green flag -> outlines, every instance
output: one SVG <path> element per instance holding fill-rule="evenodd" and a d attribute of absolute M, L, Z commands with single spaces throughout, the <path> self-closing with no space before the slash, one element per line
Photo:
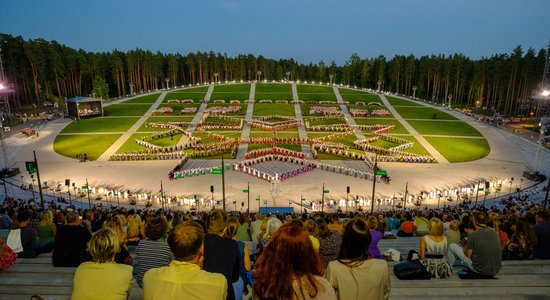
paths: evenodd
<path fill-rule="evenodd" d="M 243 193 L 247 193 L 250 191 L 247 189 L 243 189 L 243 191 L 242 189 Z"/>

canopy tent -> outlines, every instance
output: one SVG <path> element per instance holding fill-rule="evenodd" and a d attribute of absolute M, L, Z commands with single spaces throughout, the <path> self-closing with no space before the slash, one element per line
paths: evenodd
<path fill-rule="evenodd" d="M 67 112 L 70 117 L 81 118 L 85 117 L 98 116 L 103 116 L 103 111 L 102 100 L 94 98 L 88 97 L 77 96 L 66 100 L 67 102 Z"/>

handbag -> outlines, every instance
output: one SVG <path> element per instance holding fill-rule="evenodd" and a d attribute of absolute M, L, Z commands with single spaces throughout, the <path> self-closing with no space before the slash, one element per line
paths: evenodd
<path fill-rule="evenodd" d="M 21 229 L 11 229 L 9 233 L 6 243 L 15 253 L 19 253 L 23 251 L 24 250 L 22 245 L 21 238 Z"/>
<path fill-rule="evenodd" d="M 17 254 L 6 244 L 0 239 L 0 272 L 4 271 L 15 263 L 17 258 Z"/>
<path fill-rule="evenodd" d="M 427 271 L 423 264 L 418 260 L 407 261 L 409 260 L 394 265 L 394 273 L 397 278 L 401 280 L 419 280 L 430 279 L 431 275 Z"/>

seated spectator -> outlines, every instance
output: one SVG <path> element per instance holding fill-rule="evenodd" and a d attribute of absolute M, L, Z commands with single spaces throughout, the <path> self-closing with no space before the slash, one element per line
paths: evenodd
<path fill-rule="evenodd" d="M 386 225 L 386 221 L 383 215 L 382 214 L 378 215 L 377 224 L 376 228 L 373 229 L 379 232 L 383 235 L 386 229 L 386 227 L 389 227 Z"/>
<path fill-rule="evenodd" d="M 444 232 L 444 236 L 446 237 L 448 245 L 452 244 L 454 243 L 459 244 L 461 239 L 460 236 L 459 228 L 460 222 L 457 220 L 451 220 L 449 224 L 449 229 Z"/>
<path fill-rule="evenodd" d="M 258 245 L 260 253 L 261 253 L 267 244 L 268 244 L 272 237 L 282 225 L 282 222 L 278 219 L 274 217 L 266 221 L 266 232 L 264 236 L 264 237 L 259 240 Z"/>
<path fill-rule="evenodd" d="M 261 231 L 262 231 L 261 228 L 263 221 L 262 216 L 258 213 L 254 215 L 255 220 L 251 222 L 250 226 L 251 234 L 252 241 L 258 241 L 258 236 Z"/>
<path fill-rule="evenodd" d="M 239 222 L 240 226 L 239 225 L 239 230 L 236 235 L 238 239 L 239 240 L 244 242 L 249 241 L 251 241 L 250 234 L 250 227 L 247 216 L 245 214 L 241 214 L 239 218 Z"/>
<path fill-rule="evenodd" d="M 415 232 L 416 236 L 423 236 L 428 234 L 429 230 L 428 228 L 429 220 L 423 216 L 423 214 L 420 210 L 416 215 L 415 220 L 414 218 Z"/>
<path fill-rule="evenodd" d="M 371 236 L 368 224 L 362 219 L 356 218 L 349 221 L 344 232 L 342 245 L 339 252 L 338 259 L 329 263 L 325 276 L 336 290 L 339 299 L 388 299 L 390 295 L 390 277 L 387 264 L 384 260 L 375 259 L 371 259 L 368 250 L 371 240 Z"/>
<path fill-rule="evenodd" d="M 7 213 L 5 208 L 4 207 L 0 207 L 0 229 L 10 229 L 12 225 L 12 220 Z"/>
<path fill-rule="evenodd" d="M 37 233 L 35 229 L 29 226 L 31 215 L 28 211 L 20 211 L 17 216 L 18 224 L 20 231 L 21 240 L 21 244 L 23 248 L 23 251 L 18 253 L 18 258 L 34 258 L 39 254 L 38 249 L 38 240 Z"/>
<path fill-rule="evenodd" d="M 205 299 L 222 300 L 226 299 L 228 287 L 226 278 L 222 275 L 201 270 L 203 262 L 204 240 L 204 230 L 199 224 L 193 221 L 185 221 L 177 226 L 168 237 L 168 244 L 175 257 L 168 267 L 154 268 L 146 272 L 143 281 L 143 300 L 162 299 Z"/>
<path fill-rule="evenodd" d="M 452 272 L 451 268 L 446 259 L 445 256 L 448 246 L 446 237 L 443 236 L 444 230 L 444 225 L 438 218 L 432 218 L 428 224 L 429 234 L 420 238 L 420 257 L 421 261 L 433 278 L 448 278 Z"/>
<path fill-rule="evenodd" d="M 296 224 L 290 223 L 282 226 L 273 236 L 254 266 L 254 276 L 255 282 L 253 288 L 255 294 L 253 298 L 264 299 L 336 299 L 335 293 L 329 282 L 321 276 L 323 271 L 318 252 L 314 250 L 308 233 Z"/>
<path fill-rule="evenodd" d="M 113 230 L 107 228 L 99 231 L 91 238 L 89 245 L 90 252 L 92 260 L 88 262 L 84 262 L 78 266 L 74 276 L 72 299 L 97 299 L 99 295 L 103 299 L 118 299 L 122 300 L 127 299 L 131 288 L 132 274 L 132 267 L 126 265 L 118 264 L 114 262 L 115 255 L 118 251 L 120 246 L 117 235 Z"/>
<path fill-rule="evenodd" d="M 371 237 L 371 242 L 370 242 L 368 250 L 371 257 L 371 258 L 382 259 L 383 259 L 383 257 L 380 252 L 378 245 L 379 241 L 383 238 L 383 233 L 375 229 L 378 227 L 378 221 L 379 221 L 376 217 L 372 216 L 369 216 L 367 220 L 367 224 L 368 224 Z"/>
<path fill-rule="evenodd" d="M 139 242 L 143 237 L 143 224 L 141 219 L 139 215 L 134 213 L 136 212 L 132 209 L 128 211 L 127 221 L 128 225 L 127 230 L 127 244 L 130 245 L 137 245 Z"/>
<path fill-rule="evenodd" d="M 309 235 L 313 245 L 313 248 L 318 251 L 319 251 L 320 243 L 317 237 L 316 237 L 318 233 L 318 229 L 317 225 L 314 220 L 308 219 L 310 220 L 306 220 L 304 224 L 304 228 Z"/>
<path fill-rule="evenodd" d="M 503 259 L 533 259 L 537 243 L 537 238 L 536 234 L 531 226 L 524 217 L 522 217 L 517 219 L 515 224 L 511 227 L 514 232 L 508 243 L 504 249 L 503 254 Z"/>
<path fill-rule="evenodd" d="M 53 253 L 53 264 L 57 267 L 78 267 L 81 263 L 90 259 L 86 251 L 87 247 L 87 244 L 91 237 L 91 235 L 87 229 L 81 226 L 81 221 L 79 217 L 76 213 L 71 211 L 67 214 L 66 223 L 61 229 L 57 231 Z"/>
<path fill-rule="evenodd" d="M 332 220 L 333 221 L 329 224 L 328 225 L 328 229 L 334 231 L 339 232 L 337 233 L 343 234 L 344 230 L 344 226 L 340 222 L 338 214 L 332 214 L 331 218 Z"/>
<path fill-rule="evenodd" d="M 535 251 L 535 257 L 538 259 L 550 259 L 550 223 L 548 213 L 545 211 L 540 211 L 536 213 L 536 225 L 534 226 L 534 230 L 536 234 L 538 242 Z"/>
<path fill-rule="evenodd" d="M 53 213 L 49 210 L 44 213 L 42 220 L 39 223 L 37 227 L 39 239 L 39 247 L 38 251 L 41 253 L 48 252 L 52 252 L 55 242 L 55 237 L 57 230 L 57 228 L 53 222 Z"/>
<path fill-rule="evenodd" d="M 502 251 L 500 244 L 500 240 L 499 236 L 493 229 L 486 226 L 488 219 L 486 215 L 481 212 L 477 212 L 470 218 L 475 230 L 468 235 L 467 244 L 465 248 L 463 248 L 457 244 L 449 244 L 447 254 L 447 260 L 452 267 L 457 258 L 469 270 L 482 275 L 493 276 L 497 274 L 501 269 Z"/>
<path fill-rule="evenodd" d="M 239 255 L 236 241 L 226 237 L 224 237 L 228 219 L 226 212 L 221 210 L 213 210 L 210 216 L 207 233 L 204 239 L 204 270 L 209 272 L 223 274 L 227 281 L 227 300 L 234 300 L 235 296 L 232 283 L 237 281 L 240 277 L 239 259 Z"/>
<path fill-rule="evenodd" d="M 236 241 L 239 253 L 239 271 L 240 277 L 238 281 L 233 283 L 233 287 L 235 295 L 235 299 L 239 300 L 243 300 L 243 294 L 246 287 L 249 283 L 248 278 L 248 273 L 251 269 L 250 251 L 247 245 L 242 241 L 240 241 L 237 235 L 239 231 L 240 226 L 243 226 L 234 218 L 229 218 L 226 231 L 226 236 Z"/>
<path fill-rule="evenodd" d="M 414 233 L 415 229 L 415 225 L 412 221 L 412 216 L 408 211 L 405 215 L 405 221 L 401 223 L 397 236 L 402 237 L 412 237 Z"/>
<path fill-rule="evenodd" d="M 143 284 L 143 278 L 146 272 L 150 269 L 168 266 L 173 259 L 173 255 L 168 245 L 165 240 L 169 230 L 167 221 L 164 217 L 154 216 L 146 218 L 145 229 L 145 239 L 141 240 L 137 246 L 138 274 L 138 283 L 142 288 Z"/>
<path fill-rule="evenodd" d="M 321 261 L 325 269 L 330 261 L 336 260 L 338 252 L 340 248 L 342 240 L 342 236 L 339 232 L 335 231 L 329 230 L 327 224 L 324 219 L 320 219 L 316 221 L 319 229 L 319 234 L 318 234 L 320 245 L 319 250 L 321 257 Z"/>
<path fill-rule="evenodd" d="M 118 215 L 109 219 L 103 223 L 103 227 L 112 229 L 117 235 L 120 244 L 119 251 L 115 256 L 115 262 L 119 264 L 125 264 L 132 265 L 133 260 L 126 245 L 127 239 L 127 235 L 124 228 L 123 220 L 120 216 L 122 215 Z"/>

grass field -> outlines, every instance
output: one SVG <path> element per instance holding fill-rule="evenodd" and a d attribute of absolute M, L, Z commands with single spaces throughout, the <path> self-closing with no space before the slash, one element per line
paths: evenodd
<path fill-rule="evenodd" d="M 116 152 L 117 154 L 133 152 L 138 151 L 143 151 L 147 149 L 147 148 L 136 144 L 135 141 L 136 139 L 140 139 L 143 137 L 148 136 L 151 134 L 143 133 L 136 133 L 129 137 L 125 142 Z"/>
<path fill-rule="evenodd" d="M 208 90 L 208 87 L 204 86 L 205 87 L 201 87 L 185 89 L 173 92 L 169 92 L 164 99 L 164 102 L 167 102 L 169 100 L 183 100 L 188 99 L 199 100 L 203 100 Z"/>
<path fill-rule="evenodd" d="M 389 132 L 391 134 L 409 134 L 409 133 L 397 120 L 393 119 L 383 119 L 361 118 L 354 118 L 355 122 L 359 125 L 374 125 L 378 124 L 383 125 L 395 125 L 395 129 Z M 369 131 L 364 131 L 367 132 Z"/>
<path fill-rule="evenodd" d="M 101 135 L 89 134 L 85 134 L 81 135 L 60 135 L 55 138 L 53 146 L 54 151 L 61 155 L 76 159 L 76 155 L 82 153 L 86 153 L 89 160 L 95 160 L 101 156 L 121 135 L 119 134 L 105 134 Z"/>
<path fill-rule="evenodd" d="M 461 121 L 418 121 L 407 121 L 411 126 L 422 135 L 437 135 L 460 136 L 483 136 L 477 130 L 470 125 Z"/>
<path fill-rule="evenodd" d="M 405 150 L 405 152 L 408 152 L 420 155 L 430 155 L 428 151 L 421 145 L 415 137 L 407 135 L 408 136 L 397 136 L 400 138 L 406 139 L 410 141 L 414 142 L 414 144 L 412 148 Z"/>
<path fill-rule="evenodd" d="M 276 93 L 291 94 L 292 96 L 292 86 L 289 84 L 273 84 L 258 83 L 256 86 L 255 90 L 256 94 L 259 93 Z"/>
<path fill-rule="evenodd" d="M 152 103 L 156 102 L 156 101 L 160 95 L 160 93 L 154 93 L 156 94 L 152 94 L 138 97 L 131 100 L 125 101 L 124 103 Z"/>
<path fill-rule="evenodd" d="M 401 116 L 405 119 L 424 119 L 433 120 L 431 119 L 438 120 L 458 120 L 457 118 L 447 113 L 433 108 L 427 107 L 402 107 L 396 106 L 398 107 L 394 107 Z"/>
<path fill-rule="evenodd" d="M 373 102 L 377 102 L 382 104 L 382 102 L 378 95 L 371 94 L 363 92 L 355 91 L 344 90 L 340 90 L 340 94 L 343 100 L 346 101 L 350 102 L 350 104 L 353 104 L 360 101 L 365 102 L 365 104 L 367 104 Z"/>
<path fill-rule="evenodd" d="M 192 116 L 152 116 L 147 119 L 145 123 L 138 129 L 137 132 L 151 132 L 158 131 L 160 132 L 170 130 L 166 128 L 147 128 L 144 124 L 150 122 L 191 122 L 193 118 Z"/>
<path fill-rule="evenodd" d="M 81 133 L 104 132 L 124 132 L 128 130 L 139 118 L 104 118 L 98 118 L 82 119 L 71 123 L 64 128 L 60 133 Z"/>
<path fill-rule="evenodd" d="M 452 138 L 429 137 L 425 137 L 428 142 L 433 146 L 451 163 L 464 162 L 481 159 L 490 153 L 490 147 L 488 143 L 485 139 Z"/>
<path fill-rule="evenodd" d="M 390 103 L 393 106 L 424 106 L 415 102 L 401 99 L 389 96 L 386 96 L 386 98 Z"/>
<path fill-rule="evenodd" d="M 148 111 L 152 104 L 116 104 L 104 108 L 104 115 L 107 116 L 142 116 Z"/>
<path fill-rule="evenodd" d="M 286 116 L 295 116 L 294 104 L 277 104 L 259 103 L 255 103 L 254 106 L 253 115 L 256 116 L 277 115 Z"/>
<path fill-rule="evenodd" d="M 336 101 L 336 97 L 334 91 L 332 87 L 321 86 L 305 85 L 297 85 L 297 89 L 298 95 L 300 100 L 308 101 L 309 100 L 332 101 Z"/>
<path fill-rule="evenodd" d="M 248 100 L 250 92 L 250 84 L 236 84 L 234 85 L 216 85 L 210 99 L 213 100 L 217 100 L 222 99 L 227 101 L 232 100 Z"/>
<path fill-rule="evenodd" d="M 259 100 L 285 100 L 292 101 L 293 97 L 292 93 L 260 93 L 256 92 L 255 95 L 254 99 L 258 101 Z"/>

